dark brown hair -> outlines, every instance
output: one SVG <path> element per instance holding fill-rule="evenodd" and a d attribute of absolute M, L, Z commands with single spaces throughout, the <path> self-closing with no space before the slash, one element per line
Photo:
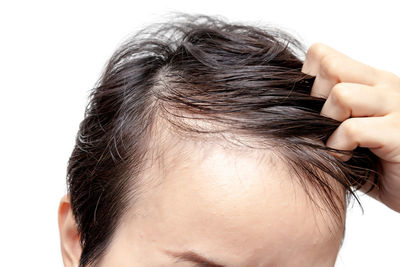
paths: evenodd
<path fill-rule="evenodd" d="M 192 139 L 229 133 L 239 136 L 245 136 L 258 140 L 258 148 L 271 148 L 279 154 L 308 192 L 312 189 L 323 201 L 325 205 L 338 219 L 348 203 L 334 202 L 340 198 L 321 173 L 326 173 L 341 184 L 348 200 L 354 191 L 371 180 L 371 173 L 375 175 L 371 185 L 376 186 L 379 175 L 376 156 L 367 149 L 358 147 L 353 151 L 351 160 L 343 162 L 332 156 L 328 151 L 335 151 L 322 145 L 341 122 L 319 115 L 325 99 L 309 96 L 314 78 L 301 72 L 305 50 L 301 43 L 291 35 L 277 29 L 238 23 L 229 23 L 224 19 L 202 15 L 175 13 L 170 21 L 150 25 L 123 43 L 112 56 L 90 96 L 76 139 L 76 144 L 69 161 L 67 172 L 68 191 L 70 195 L 72 210 L 76 220 L 83 250 L 80 259 L 80 266 L 86 266 L 99 261 L 104 254 L 122 217 L 139 196 L 139 186 L 150 149 L 158 143 L 153 125 L 162 118 L 172 126 L 179 135 L 188 134 Z M 185 115 L 192 120 L 197 119 L 216 126 L 203 128 L 184 119 Z"/>

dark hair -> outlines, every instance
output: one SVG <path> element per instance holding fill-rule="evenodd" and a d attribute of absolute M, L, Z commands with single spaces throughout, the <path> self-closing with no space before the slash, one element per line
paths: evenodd
<path fill-rule="evenodd" d="M 329 210 L 339 219 L 348 202 L 349 197 L 357 190 L 371 179 L 371 173 L 375 174 L 372 187 L 378 185 L 377 157 L 366 148 L 355 148 L 349 161 L 344 162 L 331 155 L 329 151 L 341 152 L 322 145 L 341 123 L 319 114 L 326 99 L 309 96 L 314 78 L 301 72 L 305 50 L 301 43 L 291 35 L 279 29 L 236 23 L 229 23 L 220 18 L 203 15 L 175 14 L 174 20 L 148 26 L 123 43 L 112 56 L 93 90 L 76 138 L 76 144 L 68 163 L 67 178 L 72 210 L 78 226 L 82 248 L 80 267 L 98 262 L 104 254 L 122 217 L 139 197 L 142 175 L 149 158 L 150 148 L 157 146 L 156 122 L 168 122 L 178 136 L 188 135 L 192 138 L 205 138 L 229 133 L 257 140 L 257 148 L 269 148 L 277 153 L 296 175 L 306 191 L 314 190 Z M 328 174 L 341 185 L 346 195 L 346 203 L 340 202 L 340 197 L 321 173 Z M 203 127 L 189 122 L 195 120 L 207 122 L 210 127 Z"/>

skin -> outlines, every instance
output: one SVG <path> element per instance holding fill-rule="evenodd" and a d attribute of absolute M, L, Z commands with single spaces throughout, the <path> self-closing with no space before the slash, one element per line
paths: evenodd
<path fill-rule="evenodd" d="M 180 157 L 172 150 L 161 158 L 159 166 L 148 171 L 147 175 L 153 177 L 163 177 L 162 181 L 151 185 L 132 210 L 123 219 L 102 261 L 99 266 L 213 266 L 176 258 L 172 255 L 186 251 L 193 251 L 215 261 L 221 266 L 334 266 L 343 234 L 344 222 L 335 223 L 331 215 L 313 205 L 301 186 L 286 170 L 285 166 L 268 151 L 251 152 L 235 150 L 193 142 L 180 147 Z M 343 121 L 325 145 L 336 148 L 353 150 L 358 146 L 367 147 L 380 158 L 383 168 L 383 178 L 378 188 L 369 194 L 400 213 L 400 78 L 391 73 L 373 68 L 354 60 L 323 44 L 315 44 L 309 49 L 302 71 L 317 77 L 310 95 L 326 98 L 326 102 L 321 111 L 322 115 Z M 59 223 L 62 255 L 65 266 L 78 266 L 81 251 L 75 222 L 72 215 L 68 194 L 62 198 L 59 209 Z M 332 181 L 333 187 L 338 186 Z"/>
<path fill-rule="evenodd" d="M 213 144 L 206 144 L 199 142 L 189 142 L 168 152 L 158 159 L 160 168 L 153 168 L 147 175 L 154 177 L 163 176 L 162 182 L 152 184 L 146 192 L 135 205 L 136 209 L 124 218 L 107 253 L 99 266 L 210 266 L 176 258 L 172 254 L 190 250 L 213 260 L 221 266 L 304 266 L 333 267 L 342 240 L 344 223 L 336 224 L 330 213 L 317 211 L 302 187 L 288 172 L 283 164 L 267 151 L 252 152 L 245 150 L 227 148 Z M 180 154 L 176 157 L 178 150 Z"/>
<path fill-rule="evenodd" d="M 321 115 L 335 119 L 343 123 L 336 129 L 327 141 L 326 146 L 338 149 L 354 150 L 357 146 L 369 148 L 378 157 L 382 165 L 382 177 L 379 187 L 368 194 L 395 211 L 400 212 L 400 78 L 391 72 L 377 69 L 352 59 L 330 47 L 320 43 L 316 43 L 309 48 L 302 70 L 303 72 L 316 77 L 312 90 L 310 95 L 325 98 L 326 101 L 321 111 Z M 345 161 L 351 158 L 342 157 L 333 153 L 337 157 Z M 360 190 L 366 192 L 367 188 Z"/>

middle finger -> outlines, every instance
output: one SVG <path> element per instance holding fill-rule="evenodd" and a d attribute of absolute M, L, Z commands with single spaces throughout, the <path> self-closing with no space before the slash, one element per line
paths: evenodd
<path fill-rule="evenodd" d="M 332 118 L 339 121 L 343 121 L 351 117 L 361 117 L 384 116 L 390 113 L 394 108 L 400 104 L 398 97 L 392 97 L 389 90 L 384 95 L 381 91 L 385 89 L 361 84 L 351 83 L 337 83 L 332 89 L 321 110 L 321 115 Z"/>

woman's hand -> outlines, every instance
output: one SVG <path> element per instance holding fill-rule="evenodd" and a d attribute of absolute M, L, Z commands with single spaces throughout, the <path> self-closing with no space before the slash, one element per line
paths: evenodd
<path fill-rule="evenodd" d="M 310 95 L 327 99 L 321 111 L 321 115 L 335 119 L 342 122 L 327 141 L 326 146 L 338 149 L 352 150 L 359 146 L 368 148 L 379 157 L 383 168 L 383 178 L 380 184 L 380 188 L 373 190 L 368 194 L 400 213 L 400 78 L 389 72 L 374 68 L 354 60 L 343 54 L 323 44 L 318 43 L 311 46 L 307 53 L 302 72 L 316 77 Z M 350 159 L 342 157 L 343 162 Z"/>

